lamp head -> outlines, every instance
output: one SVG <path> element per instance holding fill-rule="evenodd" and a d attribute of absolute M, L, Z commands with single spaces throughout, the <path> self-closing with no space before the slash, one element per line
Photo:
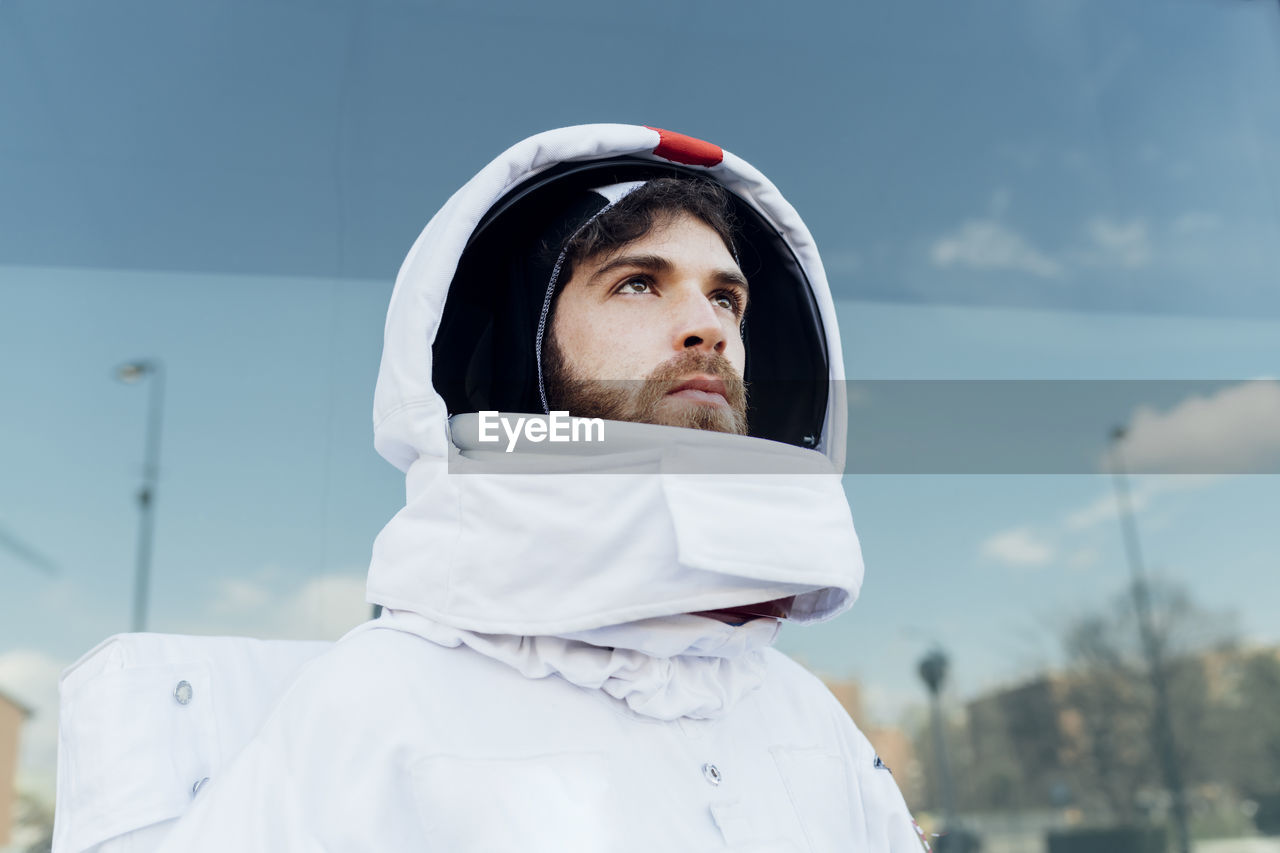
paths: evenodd
<path fill-rule="evenodd" d="M 123 363 L 117 367 L 114 375 L 117 380 L 126 384 L 134 384 L 139 382 L 156 371 L 153 363 L 145 360 Z"/>
<path fill-rule="evenodd" d="M 937 695 L 945 679 L 948 667 L 948 659 L 941 649 L 935 648 L 922 659 L 919 664 L 919 674 L 932 694 Z"/>

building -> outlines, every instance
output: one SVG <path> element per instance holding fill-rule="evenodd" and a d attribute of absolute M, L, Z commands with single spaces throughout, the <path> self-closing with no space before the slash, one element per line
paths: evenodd
<path fill-rule="evenodd" d="M 923 770 L 916 756 L 914 744 L 909 736 L 899 727 L 870 725 L 861 701 L 861 691 L 857 682 L 849 680 L 824 680 L 825 684 L 862 730 L 894 777 L 909 806 L 915 809 L 922 802 L 924 791 L 924 779 Z"/>
<path fill-rule="evenodd" d="M 29 709 L 7 695 L 0 693 L 0 848 L 10 843 L 13 826 L 16 801 L 16 777 L 20 728 L 23 722 L 32 713 Z"/>
<path fill-rule="evenodd" d="M 986 692 L 965 704 L 962 764 L 966 792 L 972 808 L 1019 810 L 1073 806 L 1101 820 L 1132 822 L 1146 819 L 1164 784 L 1151 736 L 1155 697 L 1142 661 L 1118 661 L 1105 665 L 1039 675 L 1021 683 Z M 1205 786 L 1231 789 L 1241 795 L 1273 791 L 1277 762 L 1267 744 L 1280 741 L 1280 729 L 1269 710 L 1280 695 L 1280 647 L 1214 648 L 1171 657 L 1165 662 L 1168 704 L 1183 781 L 1192 795 Z"/>
<path fill-rule="evenodd" d="M 1022 684 L 987 693 L 965 704 L 970 768 L 982 768 L 969 776 L 970 795 L 985 806 L 1015 809 L 1039 808 L 1063 804 L 1072 770 L 1077 762 L 1081 730 L 1079 715 L 1066 699 L 1071 683 L 1061 676 L 1041 676 Z"/>

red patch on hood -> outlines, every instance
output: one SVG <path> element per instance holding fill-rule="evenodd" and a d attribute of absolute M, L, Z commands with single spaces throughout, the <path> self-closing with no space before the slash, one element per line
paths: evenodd
<path fill-rule="evenodd" d="M 686 165 L 715 166 L 723 161 L 723 151 L 719 146 L 690 136 L 658 128 L 645 126 L 658 132 L 661 140 L 653 153 L 668 160 Z"/>

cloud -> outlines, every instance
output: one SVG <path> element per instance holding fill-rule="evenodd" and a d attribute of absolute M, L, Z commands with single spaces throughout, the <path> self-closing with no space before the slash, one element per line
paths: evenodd
<path fill-rule="evenodd" d="M 1069 530 L 1078 531 L 1093 527 L 1101 523 L 1116 520 L 1118 512 L 1117 499 L 1113 493 L 1105 492 L 1086 505 L 1070 512 L 1064 518 L 1064 527 Z M 1133 511 L 1138 513 L 1146 507 L 1151 496 L 1136 489 L 1130 494 L 1130 504 Z"/>
<path fill-rule="evenodd" d="M 1035 247 L 1024 237 L 1009 227 L 992 219 L 974 219 L 964 223 L 954 232 L 936 241 L 929 252 L 934 265 L 941 268 L 963 267 L 982 270 L 999 270 L 1028 273 L 1043 278 L 1054 278 L 1063 275 L 1063 268 L 1059 263 Z"/>
<path fill-rule="evenodd" d="M 22 784 L 39 794 L 52 795 L 57 748 L 58 680 L 62 671 L 71 663 L 32 649 L 18 649 L 0 654 L 0 690 L 32 711 L 32 716 L 26 720 L 21 729 L 19 767 L 23 777 Z"/>
<path fill-rule="evenodd" d="M 1088 243 L 1087 247 L 1071 252 L 1072 259 L 1087 266 L 1129 269 L 1137 269 L 1150 265 L 1152 255 L 1146 219 L 1138 218 L 1125 222 L 1114 221 L 1105 217 L 1094 217 L 1086 222 L 1084 228 Z"/>
<path fill-rule="evenodd" d="M 969 219 L 933 242 L 928 251 L 933 266 L 944 269 L 963 268 L 985 271 L 1002 271 L 1022 273 L 1045 279 L 1053 279 L 1091 270 L 1136 270 L 1150 267 L 1156 257 L 1148 221 L 1143 217 L 1121 220 L 1098 214 L 1085 220 L 1073 242 L 1056 253 L 1045 252 L 1021 233 L 1002 221 L 1011 204 L 1012 194 L 1007 188 L 998 187 L 992 191 L 985 216 Z M 1189 212 L 1177 218 L 1170 228 L 1178 235 L 1217 228 L 1220 220 L 1212 214 Z"/>
<path fill-rule="evenodd" d="M 323 639 L 336 639 L 371 617 L 371 606 L 365 602 L 365 576 L 331 575 L 312 579 L 286 601 L 281 609 L 284 625 L 290 636 Z"/>
<path fill-rule="evenodd" d="M 219 579 L 217 586 L 217 593 L 211 604 L 211 608 L 216 612 L 232 614 L 261 608 L 269 602 L 271 595 L 263 586 L 255 582 L 237 578 Z"/>
<path fill-rule="evenodd" d="M 363 575 L 331 574 L 308 579 L 299 586 L 282 590 L 272 588 L 263 580 L 240 578 L 220 579 L 206 610 L 191 630 L 196 633 L 245 635 L 268 639 L 292 639 L 335 640 L 371 616 L 371 607 L 365 601 L 365 579 Z"/>
<path fill-rule="evenodd" d="M 982 543 L 979 550 L 983 557 L 1017 568 L 1039 567 L 1049 563 L 1054 557 L 1054 547 L 1027 527 L 1020 527 L 994 534 Z"/>
<path fill-rule="evenodd" d="M 1146 406 L 1136 409 L 1120 449 L 1128 471 L 1164 471 L 1164 476 L 1135 476 L 1128 478 L 1130 507 L 1135 514 L 1148 513 L 1161 495 L 1196 490 L 1223 481 L 1228 474 L 1264 470 L 1273 472 L 1280 463 L 1280 384 L 1272 380 L 1256 380 L 1228 386 L 1208 396 L 1192 395 L 1163 413 Z M 1053 544 L 1024 525 L 991 536 L 980 545 L 981 556 L 1015 567 L 1041 566 L 1055 558 Z M 1065 543 L 1100 525 L 1119 525 L 1119 507 L 1114 487 L 1109 482 L 1092 501 L 1066 513 L 1058 524 L 1056 534 Z M 1081 544 L 1063 558 L 1067 567 L 1080 572 L 1094 566 L 1101 557 L 1096 545 Z M 1109 460 L 1099 459 L 1100 470 L 1109 471 Z M 1144 522 L 1148 530 L 1160 520 L 1148 517 Z"/>
<path fill-rule="evenodd" d="M 1129 470 L 1165 473 L 1275 473 L 1280 462 L 1280 382 L 1258 380 L 1228 386 L 1209 396 L 1192 395 L 1163 413 L 1145 405 L 1134 411 L 1121 446 L 1124 461 Z"/>
<path fill-rule="evenodd" d="M 1183 475 L 1148 478 L 1131 478 L 1130 505 L 1133 512 L 1138 513 L 1148 509 L 1156 498 L 1162 494 L 1199 489 L 1218 481 L 1222 477 L 1207 475 Z M 1063 520 L 1063 527 L 1070 531 L 1082 531 L 1102 523 L 1118 524 L 1118 505 L 1115 490 L 1109 488 L 1088 504 L 1068 513 Z"/>

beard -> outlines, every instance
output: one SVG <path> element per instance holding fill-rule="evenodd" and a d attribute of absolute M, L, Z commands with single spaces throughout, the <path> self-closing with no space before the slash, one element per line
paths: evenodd
<path fill-rule="evenodd" d="M 658 366 L 644 380 L 600 380 L 581 377 L 572 369 L 552 334 L 544 354 L 545 378 L 549 408 L 554 411 L 568 411 L 572 416 L 675 426 L 745 435 L 747 431 L 746 402 L 746 385 L 729 360 L 720 354 L 686 350 Z M 667 397 L 689 375 L 699 373 L 716 377 L 724 383 L 727 407 Z"/>

